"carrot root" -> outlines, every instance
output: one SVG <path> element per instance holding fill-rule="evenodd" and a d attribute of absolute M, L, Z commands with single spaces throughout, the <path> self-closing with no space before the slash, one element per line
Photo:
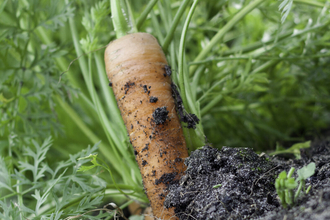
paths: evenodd
<path fill-rule="evenodd" d="M 184 159 L 188 157 L 188 153 L 180 122 L 176 111 L 175 102 L 172 95 L 170 70 L 164 54 L 156 39 L 152 35 L 145 33 L 137 33 L 127 35 L 110 43 L 105 52 L 106 71 L 111 84 L 120 110 L 130 138 L 141 173 L 145 190 L 150 202 L 154 216 L 163 219 L 176 219 L 175 214 L 173 209 L 166 209 L 163 204 L 165 199 L 167 186 L 174 181 L 178 180 L 185 170 Z"/>

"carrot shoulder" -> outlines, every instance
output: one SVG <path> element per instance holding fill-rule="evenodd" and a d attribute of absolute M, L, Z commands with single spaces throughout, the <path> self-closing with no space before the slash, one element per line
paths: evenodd
<path fill-rule="evenodd" d="M 143 180 L 145 191 L 150 201 L 154 216 L 163 219 L 175 219 L 174 209 L 166 209 L 163 204 L 166 194 L 166 186 L 173 181 L 177 181 L 186 168 L 184 164 L 184 159 L 188 157 L 188 153 L 180 122 L 176 110 L 171 88 L 171 80 L 166 59 L 164 54 L 156 39 L 152 35 L 145 33 L 136 33 L 125 36 L 110 43 L 105 52 L 106 71 L 110 81 L 133 147 Z"/>

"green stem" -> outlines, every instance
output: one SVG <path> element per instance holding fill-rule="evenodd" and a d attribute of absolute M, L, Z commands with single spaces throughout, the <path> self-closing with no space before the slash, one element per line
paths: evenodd
<path fill-rule="evenodd" d="M 225 106 L 214 108 L 213 107 L 212 112 L 223 112 L 240 111 L 250 109 L 255 109 L 260 107 L 264 105 L 263 103 L 252 103 L 248 104 L 241 104 L 230 106 Z"/>
<path fill-rule="evenodd" d="M 69 115 L 72 120 L 77 126 L 89 139 L 93 143 L 99 142 L 100 138 L 94 134 L 94 132 L 90 130 L 86 124 L 82 121 L 80 116 L 66 103 L 62 101 L 62 99 L 58 96 L 56 96 L 57 101 L 65 112 Z M 103 155 L 110 161 L 116 161 L 116 159 L 113 155 L 109 150 L 111 147 L 103 143 L 99 144 L 99 148 Z M 44 43 L 49 44 L 52 42 L 49 36 L 42 27 L 36 29 L 37 35 L 41 38 Z M 55 59 L 59 67 L 62 71 L 66 70 L 68 65 L 64 58 L 60 57 Z M 68 77 L 71 83 L 78 88 L 82 89 L 86 87 L 80 84 L 72 74 L 67 74 Z M 95 108 L 87 97 L 81 92 L 80 96 L 90 109 L 96 113 L 97 113 Z M 101 64 L 100 58 L 96 58 L 96 62 L 99 69 Z M 114 164 L 116 172 L 123 170 L 119 167 L 116 167 L 117 164 Z M 106 96 L 106 100 L 110 100 L 108 96 Z M 100 71 L 98 68 L 98 72 L 105 73 Z M 87 93 L 87 89 L 84 89 L 86 92 Z M 113 109 L 110 110 L 113 111 Z M 112 92 L 108 93 L 109 94 Z"/>
<path fill-rule="evenodd" d="M 302 179 L 301 178 L 300 183 L 297 190 L 296 190 L 294 198 L 294 202 L 296 202 L 298 197 L 299 197 L 299 195 L 302 190 L 305 186 L 305 181 L 306 180 Z"/>
<path fill-rule="evenodd" d="M 16 187 L 17 195 L 18 203 L 19 207 L 22 207 L 23 205 L 23 195 L 21 194 L 22 190 L 22 185 L 20 185 L 20 180 L 18 180 L 16 181 L 17 185 Z M 24 213 L 20 212 L 20 219 L 23 219 L 23 214 Z"/>
<path fill-rule="evenodd" d="M 125 159 L 131 169 L 134 170 L 134 173 L 139 180 L 140 173 L 137 165 L 136 164 L 135 160 L 134 160 L 130 158 L 130 154 L 126 148 L 120 145 L 124 144 L 119 142 L 119 139 L 129 141 L 126 135 L 127 131 L 121 116 L 118 108 L 116 104 L 117 102 L 114 96 L 115 95 L 109 95 L 111 94 L 109 90 L 109 88 L 105 82 L 108 81 L 105 76 L 106 76 L 105 69 L 102 64 L 100 56 L 96 55 L 95 54 L 95 59 L 99 76 L 101 86 L 103 93 L 106 97 L 106 101 L 108 104 L 110 115 L 113 121 L 108 123 L 115 124 L 118 126 L 117 130 L 120 130 L 119 134 L 118 134 L 112 130 L 115 130 L 113 129 L 109 126 L 110 133 L 111 137 L 115 136 L 114 140 L 119 149 L 119 150 Z M 106 121 L 108 120 L 107 116 L 103 117 L 102 121 Z M 95 92 L 93 92 L 93 93 L 96 99 L 97 96 Z M 92 73 L 90 76 L 92 82 Z M 100 104 L 100 109 L 103 109 L 101 105 Z M 103 112 L 101 115 L 105 115 Z M 124 136 L 121 134 L 125 134 Z"/>
<path fill-rule="evenodd" d="M 99 78 L 99 82 L 101 85 L 101 91 L 104 97 L 108 112 L 110 113 L 110 119 L 114 124 L 118 125 L 120 130 L 124 131 L 125 134 L 126 130 L 124 123 L 120 114 L 120 110 L 117 106 L 117 102 L 113 93 L 113 90 L 109 88 L 108 81 L 108 77 L 107 79 L 104 64 L 104 62 L 99 53 L 94 53 L 94 58 L 96 63 L 98 78 Z"/>
<path fill-rule="evenodd" d="M 188 112 L 192 112 L 197 114 L 196 104 L 194 100 L 192 100 L 194 96 L 192 94 L 191 87 L 189 81 L 188 70 L 187 66 L 184 61 L 185 61 L 185 46 L 186 36 L 189 26 L 192 17 L 197 5 L 198 0 L 194 0 L 194 1 L 190 9 L 186 20 L 184 24 L 181 36 L 179 48 L 178 63 L 179 81 L 181 97 L 182 97 L 183 104 Z M 202 146 L 204 143 L 200 137 L 203 133 L 201 125 L 197 129 L 200 134 L 193 130 L 183 129 L 184 134 L 186 138 L 187 147 L 190 151 Z"/>
<path fill-rule="evenodd" d="M 9 157 L 12 157 L 12 148 L 15 144 L 15 142 L 13 139 L 17 138 L 16 137 L 15 133 L 13 132 L 15 129 L 17 119 L 16 118 L 17 114 L 19 110 L 19 104 L 21 96 L 21 91 L 23 83 L 23 78 L 21 82 L 18 82 L 18 86 L 17 90 L 15 103 L 12 109 L 13 113 L 12 119 L 13 118 L 11 126 L 12 133 L 9 135 L 8 136 L 8 142 L 9 144 L 8 149 L 8 153 Z"/>
<path fill-rule="evenodd" d="M 171 24 L 170 29 L 167 35 L 166 36 L 165 40 L 162 47 L 164 51 L 167 51 L 169 45 L 172 40 L 176 29 L 182 16 L 184 12 L 191 0 L 183 0 L 185 1 L 181 4 L 179 9 L 174 18 L 173 22 Z"/>
<path fill-rule="evenodd" d="M 184 106 L 188 107 L 187 99 L 186 96 L 184 74 L 184 56 L 186 36 L 189 26 L 189 24 L 193 14 L 198 2 L 198 0 L 195 0 L 190 10 L 184 25 L 181 36 L 179 50 L 179 63 L 178 61 L 179 82 L 181 95 L 183 102 Z"/>
<path fill-rule="evenodd" d="M 154 12 L 155 11 L 151 11 L 150 13 L 151 17 L 151 20 L 152 24 L 155 29 L 155 34 L 153 35 L 156 35 L 158 40 L 160 43 L 161 45 L 163 41 L 164 43 L 164 38 L 160 28 L 162 26 L 159 23 L 157 18 Z"/>
<path fill-rule="evenodd" d="M 128 2 L 130 1 L 126 0 L 127 9 L 129 16 L 128 15 L 129 19 L 129 20 L 131 23 L 132 33 L 136 33 L 138 32 L 137 29 L 136 23 L 134 18 L 130 3 Z"/>
<path fill-rule="evenodd" d="M 222 95 L 219 95 L 210 102 L 202 109 L 201 110 L 201 116 L 203 116 L 214 107 L 217 103 L 221 101 L 223 97 Z"/>
<path fill-rule="evenodd" d="M 51 37 L 46 32 L 44 28 L 40 26 L 39 27 L 35 29 L 35 31 L 37 35 L 44 43 L 48 45 L 52 43 Z M 86 88 L 78 82 L 78 77 L 74 77 L 73 73 L 69 74 L 66 74 L 67 79 L 68 78 L 70 82 L 75 88 L 79 88 L 82 92 L 82 93 L 87 94 Z M 58 66 L 61 71 L 65 71 L 67 70 L 69 65 L 65 58 L 61 57 L 56 57 L 55 60 Z"/>
<path fill-rule="evenodd" d="M 224 78 L 218 81 L 209 89 L 196 101 L 200 102 L 214 89 L 216 88 L 221 84 L 227 81 L 228 79 L 228 77 L 224 77 Z"/>
<path fill-rule="evenodd" d="M 82 121 L 80 116 L 72 109 L 70 105 L 69 105 L 60 98 L 60 96 L 56 95 L 55 97 L 57 101 L 61 107 L 72 120 L 77 126 L 92 143 L 96 143 L 101 140 L 100 139 L 99 137 L 95 135 L 93 131 L 89 129 L 89 127 Z M 100 150 L 103 151 L 100 149 L 105 149 L 109 147 L 102 143 L 100 143 L 99 146 Z"/>
<path fill-rule="evenodd" d="M 223 52 L 222 56 L 228 56 L 233 54 L 242 53 L 242 54 L 245 53 L 264 47 L 267 45 L 274 43 L 276 40 L 276 43 L 291 36 L 293 33 L 291 30 L 271 38 L 267 41 L 265 42 L 259 41 L 255 43 L 245 46 L 236 48 Z"/>
<path fill-rule="evenodd" d="M 142 187 L 138 188 L 137 188 L 134 186 L 123 184 L 107 184 L 106 189 L 106 190 L 111 189 L 115 189 L 113 188 L 118 189 L 115 187 L 118 187 L 123 190 L 131 190 L 136 192 L 140 191 L 138 192 L 143 192 L 143 188 Z"/>
<path fill-rule="evenodd" d="M 119 139 L 114 130 L 107 122 L 107 117 L 102 106 L 94 88 L 90 75 L 92 74 L 88 70 L 90 69 L 87 67 L 86 60 L 82 56 L 78 61 L 85 81 L 87 85 L 87 88 L 96 108 L 99 119 L 103 129 L 105 131 L 108 141 L 109 139 L 111 149 L 102 149 L 100 146 L 100 150 L 104 152 L 104 156 L 109 160 L 116 170 L 120 173 L 124 172 L 123 176 L 125 181 L 132 182 L 131 176 L 127 167 L 121 166 L 122 162 L 120 160 L 121 157 L 118 152 L 116 148 L 122 145 L 122 143 Z M 79 57 L 83 54 L 79 44 L 77 30 L 73 18 L 70 18 L 69 21 L 70 28 L 73 41 L 77 56 Z M 127 180 L 126 178 L 130 179 L 130 181 Z"/>
<path fill-rule="evenodd" d="M 127 25 L 127 20 L 124 15 L 122 11 L 122 8 L 120 4 L 120 0 L 110 0 L 112 17 L 113 23 L 115 30 L 117 39 L 119 39 L 121 37 L 126 35 L 129 30 L 128 23 Z"/>
<path fill-rule="evenodd" d="M 117 185 L 113 175 L 110 168 L 109 167 L 101 158 L 96 157 L 96 159 L 102 162 L 102 164 L 98 164 L 102 167 L 108 171 L 113 182 L 116 189 L 122 194 L 127 196 L 136 193 L 133 191 L 129 193 L 126 193 L 122 191 L 120 187 Z M 102 165 L 103 164 L 105 165 Z"/>
<path fill-rule="evenodd" d="M 192 80 L 191 86 L 193 91 L 195 91 L 193 94 L 193 99 L 196 100 L 197 98 L 197 93 L 196 91 L 198 91 L 198 86 L 200 78 L 204 72 L 205 70 L 205 65 L 201 65 L 197 70 L 195 75 L 194 76 Z"/>
<path fill-rule="evenodd" d="M 294 60 L 311 59 L 316 58 L 329 57 L 330 55 L 330 53 L 326 53 L 324 54 L 313 55 L 307 56 L 302 56 L 286 57 L 266 56 L 262 56 L 261 58 L 260 54 L 250 57 L 251 56 L 232 57 L 227 57 L 211 58 L 196 62 L 192 62 L 188 63 L 189 66 L 196 65 L 205 64 L 213 62 L 225 61 L 230 60 L 228 61 L 237 60 L 247 60 L 251 59 L 258 60 L 275 60 L 279 61 L 288 60 Z"/>
<path fill-rule="evenodd" d="M 147 17 L 150 12 L 154 6 L 157 2 L 159 0 L 150 0 L 145 9 L 141 14 L 139 18 L 138 17 L 136 25 L 137 29 L 140 29 Z"/>
<path fill-rule="evenodd" d="M 257 67 L 257 68 L 250 72 L 250 74 L 253 74 L 262 72 L 270 67 L 275 65 L 281 61 L 282 60 L 271 60 L 269 61 L 268 61 L 265 63 Z"/>
<path fill-rule="evenodd" d="M 255 0 L 248 5 L 246 6 L 237 13 L 235 15 L 222 29 L 220 29 L 218 33 L 213 37 L 209 43 L 199 54 L 195 59 L 194 62 L 200 61 L 204 59 L 208 55 L 209 55 L 211 51 L 220 40 L 222 40 L 223 36 L 232 28 L 246 15 L 251 11 L 254 9 L 263 2 L 265 1 L 263 0 Z M 198 66 L 192 66 L 189 71 L 191 76 L 196 70 Z"/>
<path fill-rule="evenodd" d="M 165 27 L 165 31 L 168 31 L 169 29 L 169 22 L 167 18 L 167 14 L 169 13 L 167 9 L 164 7 L 166 7 L 166 3 L 160 4 L 162 3 L 158 1 L 158 4 L 157 4 L 159 11 L 160 21 L 161 21 L 163 26 Z"/>
<path fill-rule="evenodd" d="M 294 166 L 293 168 L 292 166 L 287 175 L 287 178 L 291 178 L 295 170 Z"/>
<path fill-rule="evenodd" d="M 315 1 L 305 0 L 294 0 L 294 3 L 306 4 L 312 6 L 323 8 L 323 7 L 330 8 L 329 5 L 319 2 Z"/>

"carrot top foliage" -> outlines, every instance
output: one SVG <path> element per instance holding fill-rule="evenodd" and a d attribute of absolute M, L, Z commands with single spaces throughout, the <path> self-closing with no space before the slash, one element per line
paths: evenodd
<path fill-rule="evenodd" d="M 195 1 L 191 0 L 173 1 L 154 0 L 150 1 L 135 0 L 131 1 L 87 1 L 5 0 L 0 3 L 0 204 L 0 218 L 22 219 L 26 218 L 61 219 L 85 213 L 86 219 L 99 219 L 108 214 L 109 209 L 98 210 L 96 218 L 90 211 L 111 201 L 125 208 L 132 199 L 144 203 L 148 203 L 141 182 L 141 178 L 127 134 L 106 76 L 103 61 L 103 50 L 96 51 L 121 34 L 136 32 L 151 32 L 163 47 L 172 71 L 172 78 L 181 93 L 185 111 L 197 115 L 200 121 L 195 130 L 186 128 L 184 132 L 190 150 L 194 150 L 207 141 L 218 147 L 225 145 L 251 147 L 257 150 L 270 150 L 275 148 L 277 142 L 293 141 L 302 142 L 305 138 L 329 127 L 330 100 L 329 71 L 330 53 L 328 47 L 330 36 L 330 6 L 326 0 L 312 1 L 299 0 L 267 1 L 258 0 L 238 1 Z M 80 167 L 90 165 L 87 158 L 92 153 L 108 163 L 111 176 L 98 165 L 93 171 L 77 172 Z M 71 60 L 80 58 L 70 65 Z"/>

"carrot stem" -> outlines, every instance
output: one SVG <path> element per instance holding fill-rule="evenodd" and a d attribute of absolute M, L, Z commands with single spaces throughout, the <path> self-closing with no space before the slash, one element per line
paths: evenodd
<path fill-rule="evenodd" d="M 106 101 L 107 108 L 110 113 L 111 111 L 111 115 L 114 115 L 114 117 L 110 117 L 110 121 L 120 127 L 119 129 L 125 131 L 126 133 L 126 129 L 118 108 L 117 105 L 112 105 L 118 101 L 116 101 L 114 96 L 113 91 L 109 86 L 107 82 L 108 80 L 106 76 L 105 68 L 103 60 L 100 54 L 96 53 L 95 52 L 94 57 L 96 64 L 97 69 L 97 73 L 99 77 L 99 82 L 101 85 L 101 90 Z M 116 135 L 125 134 L 124 132 L 123 133 L 119 133 Z M 121 137 L 121 139 L 127 138 L 125 137 Z"/>
<path fill-rule="evenodd" d="M 164 42 L 164 37 L 160 29 L 161 25 L 160 25 L 156 16 L 154 12 L 155 11 L 152 11 L 150 12 L 151 18 L 152 23 L 155 28 L 155 32 L 158 40 L 160 43 Z"/>
<path fill-rule="evenodd" d="M 89 93 L 92 99 L 94 104 L 101 124 L 105 132 L 107 138 L 110 144 L 111 150 L 107 148 L 100 148 L 101 151 L 108 160 L 113 162 L 112 164 L 116 170 L 120 173 L 126 173 L 123 174 L 124 182 L 133 182 L 130 172 L 127 167 L 122 168 L 121 164 L 123 164 L 119 160 L 120 156 L 117 148 L 122 149 L 120 146 L 124 144 L 122 142 L 116 134 L 115 129 L 109 123 L 105 123 L 108 119 L 106 114 L 97 95 L 92 82 L 90 79 L 91 72 L 89 72 L 84 57 L 80 57 L 78 61 L 81 70 L 85 81 L 87 85 Z M 79 44 L 77 32 L 75 24 L 71 17 L 69 20 L 70 27 L 75 49 L 78 57 L 82 55 L 82 51 Z M 138 172 L 135 172 L 136 178 L 141 179 Z M 127 155 L 127 153 L 124 154 Z"/>
<path fill-rule="evenodd" d="M 154 6 L 157 2 L 159 0 L 154 0 L 150 1 L 147 5 L 145 9 L 141 14 L 139 18 L 138 17 L 136 25 L 137 29 L 140 29 L 147 17 L 150 12 Z"/>
<path fill-rule="evenodd" d="M 295 0 L 294 3 L 299 4 L 305 4 L 316 7 L 325 8 L 330 8 L 329 5 L 328 5 L 325 3 L 313 1 L 303 0 Z"/>
<path fill-rule="evenodd" d="M 169 13 L 167 9 L 165 8 L 167 3 L 170 1 L 164 1 L 163 5 L 162 3 L 158 1 L 157 7 L 158 5 L 160 19 L 164 25 L 166 31 L 170 29 L 169 28 L 170 25 L 167 18 L 167 14 Z"/>
<path fill-rule="evenodd" d="M 135 20 L 133 14 L 131 7 L 131 6 L 128 0 L 126 0 L 127 11 L 129 16 L 128 17 L 130 22 L 131 28 L 132 29 L 131 33 L 136 33 L 138 32 Z"/>
<path fill-rule="evenodd" d="M 129 29 L 126 17 L 125 17 L 119 0 L 110 0 L 111 7 L 111 11 L 113 23 L 115 30 L 117 39 L 121 37 L 126 35 L 129 30 Z"/>
<path fill-rule="evenodd" d="M 184 53 L 186 36 L 189 25 L 191 19 L 198 2 L 198 0 L 195 0 L 190 10 L 187 18 L 185 22 L 181 36 L 179 50 L 179 63 L 178 67 L 179 75 L 179 82 L 181 94 L 183 101 L 184 106 L 188 107 L 187 99 L 186 96 L 185 85 L 186 83 L 184 79 L 184 61 Z"/>
<path fill-rule="evenodd" d="M 212 49 L 221 39 L 222 41 L 223 36 L 235 25 L 246 15 L 261 4 L 265 0 L 255 0 L 246 6 L 237 13 L 235 15 L 232 19 L 228 21 L 228 22 L 224 27 L 219 30 L 217 34 L 213 37 L 209 43 L 199 54 L 195 59 L 194 62 L 200 61 L 204 59 L 208 55 L 209 55 Z M 193 66 L 191 66 L 189 70 L 191 76 L 196 71 L 197 67 L 197 65 Z"/>
<path fill-rule="evenodd" d="M 185 109 L 189 112 L 197 114 L 196 102 L 193 98 L 193 93 L 191 90 L 188 73 L 188 69 L 185 60 L 184 51 L 185 53 L 185 44 L 186 36 L 192 16 L 199 0 L 194 0 L 185 22 L 181 36 L 179 50 L 179 62 L 178 66 L 179 78 L 179 82 L 181 95 Z M 200 136 L 203 135 L 202 127 L 198 125 L 198 131 L 194 130 L 183 129 L 186 138 L 187 148 L 191 151 L 200 147 L 205 143 Z"/>
<path fill-rule="evenodd" d="M 182 16 L 184 12 L 191 0 L 184 0 L 184 1 L 180 6 L 174 18 L 172 23 L 171 24 L 170 29 L 167 35 L 166 36 L 165 40 L 162 46 L 162 47 L 165 53 L 168 49 L 168 47 L 172 40 L 176 29 Z"/>

